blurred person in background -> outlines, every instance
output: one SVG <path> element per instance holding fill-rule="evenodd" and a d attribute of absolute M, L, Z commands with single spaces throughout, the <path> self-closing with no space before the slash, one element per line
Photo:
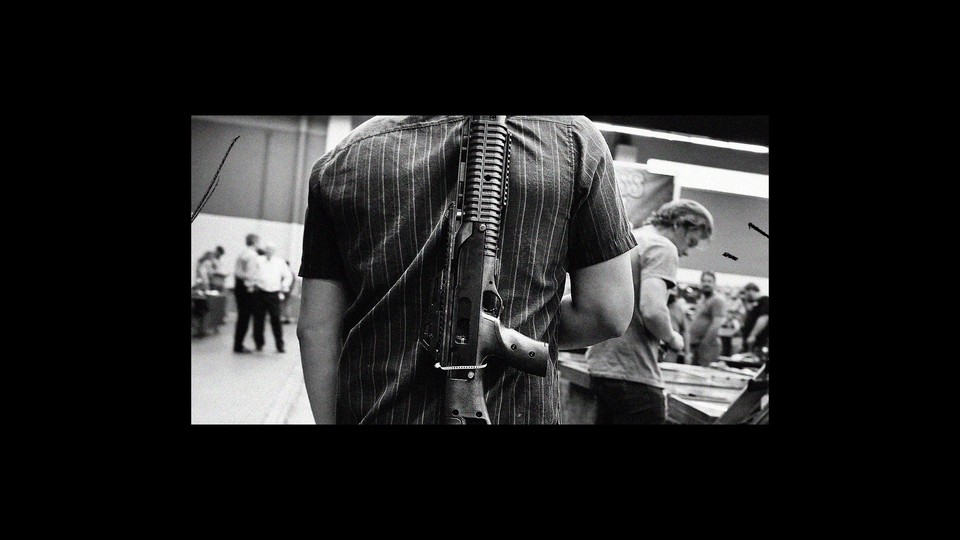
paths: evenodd
<path fill-rule="evenodd" d="M 697 309 L 689 330 L 689 350 L 692 354 L 694 364 L 701 366 L 708 366 L 712 362 L 717 361 L 721 350 L 721 344 L 718 331 L 726 319 L 726 306 L 721 294 L 715 292 L 716 277 L 712 271 L 704 271 L 701 275 L 700 288 L 703 296 L 697 305 Z"/>
<path fill-rule="evenodd" d="M 214 251 L 207 251 L 198 259 L 195 277 L 194 288 L 201 291 L 207 291 L 211 289 L 211 280 L 216 267 L 215 259 L 216 255 Z"/>
<path fill-rule="evenodd" d="M 214 252 L 208 250 L 198 259 L 194 282 L 192 288 L 192 315 L 193 337 L 202 337 L 207 335 L 204 325 L 205 319 L 210 310 L 206 296 L 206 292 L 210 289 L 210 277 L 212 273 L 212 261 L 215 256 Z"/>
<path fill-rule="evenodd" d="M 274 256 L 276 249 L 274 245 L 267 243 L 262 246 L 263 255 L 259 257 L 257 270 L 254 280 L 256 287 L 255 295 L 253 335 L 257 351 L 262 351 L 265 341 L 265 319 L 268 314 L 277 352 L 285 353 L 280 314 L 280 303 L 288 294 L 293 281 L 293 276 L 286 261 L 279 257 Z"/>
<path fill-rule="evenodd" d="M 739 351 L 741 343 L 737 343 L 736 349 L 734 346 L 734 341 L 740 333 L 747 311 L 747 307 L 744 299 L 746 295 L 745 291 L 741 289 L 732 294 L 728 297 L 727 308 L 727 317 L 720 331 L 722 347 L 721 354 L 725 356 L 731 356 L 735 350 Z"/>
<path fill-rule="evenodd" d="M 769 298 L 760 294 L 759 286 L 754 283 L 748 283 L 744 288 L 747 298 L 753 305 L 746 314 L 741 332 L 743 339 L 741 353 L 752 352 L 756 353 L 768 344 Z"/>
<path fill-rule="evenodd" d="M 214 249 L 214 255 L 211 261 L 211 266 L 209 278 L 210 285 L 210 289 L 222 292 L 224 288 L 226 275 L 221 265 L 221 259 L 225 251 L 223 247 L 219 245 Z"/>
<path fill-rule="evenodd" d="M 235 329 L 233 352 L 238 353 L 248 353 L 252 351 L 242 345 L 256 304 L 254 278 L 257 272 L 259 236 L 251 233 L 246 236 L 246 248 L 241 252 L 236 261 L 234 273 L 234 292 L 237 308 L 237 319 Z"/>
<path fill-rule="evenodd" d="M 637 229 L 631 231 L 638 245 L 630 251 L 633 281 L 634 310 L 631 322 L 624 334 L 589 347 L 586 354 L 591 386 L 598 401 L 596 424 L 663 424 L 666 419 L 665 387 L 658 362 L 661 341 L 676 352 L 684 349 L 684 336 L 674 328 L 668 303 L 669 290 L 676 287 L 679 258 L 688 254 L 689 250 L 711 237 L 714 227 L 713 217 L 701 203 L 687 199 L 678 199 L 664 204 Z"/>

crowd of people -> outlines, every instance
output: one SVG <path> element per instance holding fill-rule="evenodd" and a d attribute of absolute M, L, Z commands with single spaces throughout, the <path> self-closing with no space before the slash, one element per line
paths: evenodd
<path fill-rule="evenodd" d="M 289 312 L 290 299 L 300 281 L 293 274 L 288 261 L 276 255 L 276 248 L 273 244 L 261 241 L 259 236 L 251 233 L 246 236 L 246 246 L 237 258 L 234 268 L 234 283 L 233 292 L 236 303 L 237 318 L 234 330 L 233 353 L 246 354 L 253 352 L 243 344 L 252 320 L 252 335 L 256 351 L 262 351 L 266 343 L 265 332 L 267 319 L 269 321 L 277 353 L 285 353 L 282 325 L 292 323 L 292 318 Z M 225 251 L 220 245 L 214 250 L 206 252 L 197 262 L 194 290 L 201 300 L 204 295 L 219 295 L 224 291 L 226 274 L 221 268 L 220 260 Z M 194 302 L 194 315 L 202 317 L 206 312 L 203 303 Z"/>
<path fill-rule="evenodd" d="M 728 357 L 737 354 L 747 354 L 762 355 L 764 347 L 768 347 L 769 296 L 761 294 L 758 284 L 751 282 L 740 288 L 718 286 L 714 272 L 707 271 L 702 274 L 700 284 L 696 286 L 682 283 L 671 293 L 670 304 L 675 328 L 683 334 L 691 328 L 687 342 L 691 346 L 682 353 L 668 352 L 664 361 L 694 364 L 708 366 L 722 355 Z"/>

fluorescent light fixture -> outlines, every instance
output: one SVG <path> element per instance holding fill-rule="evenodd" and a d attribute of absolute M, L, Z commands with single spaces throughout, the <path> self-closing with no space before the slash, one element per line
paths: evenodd
<path fill-rule="evenodd" d="M 600 122 L 593 122 L 596 127 L 600 130 L 668 140 L 744 151 L 758 153 L 769 153 L 769 148 L 764 146 L 722 141 L 711 139 L 656 131 L 640 128 L 621 126 Z"/>
<path fill-rule="evenodd" d="M 764 198 L 769 198 L 769 176 L 760 174 L 709 167 L 656 159 L 648 159 L 646 166 L 650 173 L 674 176 L 675 198 L 679 196 L 679 191 L 682 187 L 757 197 Z"/>

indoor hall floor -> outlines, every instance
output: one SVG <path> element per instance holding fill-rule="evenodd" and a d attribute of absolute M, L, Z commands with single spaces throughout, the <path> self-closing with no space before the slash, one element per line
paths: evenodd
<path fill-rule="evenodd" d="M 233 337 L 236 314 L 228 311 L 224 325 L 219 327 L 219 332 L 200 338 L 191 338 L 191 424 L 315 424 L 305 390 L 295 323 L 282 325 L 285 353 L 277 353 L 268 320 L 265 331 L 266 342 L 263 352 L 256 352 L 253 345 L 252 323 L 245 340 L 245 345 L 255 351 L 250 354 L 236 354 L 232 352 Z"/>

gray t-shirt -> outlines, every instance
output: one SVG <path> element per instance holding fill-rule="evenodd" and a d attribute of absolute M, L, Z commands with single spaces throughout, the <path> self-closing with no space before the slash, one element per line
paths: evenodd
<path fill-rule="evenodd" d="M 642 383 L 664 389 L 660 368 L 657 361 L 659 340 L 644 327 L 639 308 L 640 289 L 647 279 L 663 279 L 670 289 L 676 285 L 679 260 L 677 248 L 670 240 L 658 233 L 651 224 L 632 230 L 638 244 L 630 253 L 633 275 L 635 299 L 635 309 L 630 325 L 622 336 L 605 341 L 588 348 L 586 355 L 590 375 Z"/>
<path fill-rule="evenodd" d="M 703 298 L 698 305 L 689 332 L 691 344 L 698 344 L 702 342 L 707 330 L 714 320 L 718 319 L 722 319 L 726 317 L 726 310 L 725 303 L 719 293 L 714 293 L 708 298 Z M 719 337 L 714 337 L 714 343 L 720 343 Z"/>

